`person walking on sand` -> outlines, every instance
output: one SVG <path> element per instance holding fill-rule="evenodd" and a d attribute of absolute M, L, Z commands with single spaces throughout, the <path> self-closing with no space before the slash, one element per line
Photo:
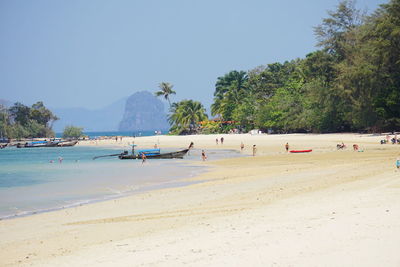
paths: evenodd
<path fill-rule="evenodd" d="M 207 157 L 204 150 L 202 150 L 202 155 L 201 153 L 202 157 L 203 162 L 204 161 L 208 158 Z"/>
<path fill-rule="evenodd" d="M 224 139 L 222 136 L 220 140 L 221 141 L 221 145 L 223 145 Z"/>
<path fill-rule="evenodd" d="M 257 151 L 256 145 L 253 145 L 253 156 L 255 156 Z"/>
<path fill-rule="evenodd" d="M 218 145 L 218 138 L 216 138 L 216 139 L 215 142 L 216 140 L 216 145 Z"/>
<path fill-rule="evenodd" d="M 240 146 L 241 152 L 242 152 L 244 148 L 244 145 L 242 141 Z"/>
<path fill-rule="evenodd" d="M 143 152 L 141 155 L 142 161 L 142 165 L 146 162 L 146 158 L 147 159 L 145 154 Z"/>
<path fill-rule="evenodd" d="M 396 162 L 396 166 L 399 171 L 400 167 L 400 157 L 398 158 L 397 158 Z"/>
<path fill-rule="evenodd" d="M 290 151 L 289 150 L 289 144 L 287 142 L 285 145 L 286 152 Z"/>

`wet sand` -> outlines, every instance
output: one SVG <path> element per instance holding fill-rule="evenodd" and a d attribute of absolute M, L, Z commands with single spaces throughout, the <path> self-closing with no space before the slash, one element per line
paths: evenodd
<path fill-rule="evenodd" d="M 257 155 L 245 157 L 202 162 L 200 158 L 195 164 L 210 168 L 208 172 L 192 179 L 206 181 L 184 187 L 156 190 L 124 198 L 16 219 L 0 221 L 0 266 L 11 266 L 212 266 L 400 266 L 398 247 L 400 240 L 400 172 L 395 169 L 395 160 L 400 154 L 400 145 L 379 145 L 380 136 L 349 134 L 331 134 L 327 135 L 295 134 L 291 135 L 212 135 L 175 137 L 163 136 L 135 138 L 135 143 L 141 147 L 152 147 L 156 142 L 161 148 L 185 146 L 194 141 L 196 149 L 239 149 L 241 141 L 246 145 L 243 154 L 250 155 L 252 145 L 257 144 Z M 103 141 L 81 143 L 78 145 L 127 146 L 133 138 L 124 138 L 122 142 Z M 310 154 L 287 154 L 283 148 L 288 141 L 291 149 L 314 149 Z M 336 150 L 336 144 L 343 142 L 348 146 L 346 150 Z M 352 143 L 357 143 L 363 152 L 352 152 Z M 215 139 L 223 136 L 225 140 L 224 144 L 215 145 Z"/>

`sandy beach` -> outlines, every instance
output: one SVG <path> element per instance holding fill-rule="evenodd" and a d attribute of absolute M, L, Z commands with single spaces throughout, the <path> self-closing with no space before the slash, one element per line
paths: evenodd
<path fill-rule="evenodd" d="M 121 141 L 109 140 L 80 142 L 79 146 L 114 146 L 127 150 L 134 141 L 139 147 L 179 148 L 188 146 L 193 140 L 196 149 L 239 149 L 242 141 L 245 145 L 242 157 L 212 161 L 212 154 L 208 154 L 209 160 L 190 162 L 209 169 L 206 173 L 192 179 L 203 182 L 187 186 L 150 191 L 123 198 L 19 218 L 0 221 L 0 266 L 241 266 L 400 266 L 400 255 L 398 251 L 400 240 L 400 172 L 395 167 L 395 159 L 400 156 L 400 145 L 378 144 L 385 136 L 352 134 L 327 134 L 253 135 L 232 135 L 160 136 L 125 138 Z M 310 154 L 287 154 L 284 147 L 287 141 L 292 149 L 314 149 Z M 336 150 L 336 144 L 344 142 L 348 147 L 343 150 Z M 216 144 L 215 139 L 224 136 L 224 145 Z M 353 152 L 352 144 L 358 144 L 361 152 Z M 251 156 L 254 143 L 257 148 L 256 157 Z"/>

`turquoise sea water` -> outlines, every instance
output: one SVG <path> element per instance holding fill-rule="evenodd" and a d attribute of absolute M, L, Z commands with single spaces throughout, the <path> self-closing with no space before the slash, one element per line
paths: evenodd
<path fill-rule="evenodd" d="M 189 182 L 181 182 L 183 178 L 194 176 L 205 169 L 194 165 L 190 162 L 200 161 L 200 150 L 194 150 L 183 160 L 176 159 L 166 160 L 148 160 L 143 166 L 140 160 L 120 160 L 115 157 L 104 158 L 92 160 L 93 156 L 120 153 L 123 149 L 116 149 L 92 147 L 79 147 L 49 148 L 8 148 L 0 150 L 0 218 L 6 218 L 25 215 L 78 205 L 127 195 L 156 188 L 182 186 Z M 240 154 L 232 151 L 207 151 L 210 159 L 240 156 Z M 59 156 L 63 159 L 60 164 Z"/>

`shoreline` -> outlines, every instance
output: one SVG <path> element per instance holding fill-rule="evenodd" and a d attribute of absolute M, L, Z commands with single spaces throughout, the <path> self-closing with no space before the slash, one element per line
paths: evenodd
<path fill-rule="evenodd" d="M 101 194 L 95 197 L 71 200 L 65 203 L 61 203 L 57 206 L 53 205 L 46 207 L 40 207 L 22 210 L 15 213 L 0 215 L 0 220 L 8 220 L 16 218 L 24 217 L 61 210 L 69 209 L 85 205 L 127 197 L 145 192 L 163 189 L 166 188 L 173 188 L 182 187 L 197 183 L 204 182 L 200 180 L 195 180 L 192 178 L 198 176 L 207 171 L 207 169 L 193 169 L 191 170 L 187 169 L 187 173 L 185 174 L 180 173 L 178 177 L 164 181 L 154 182 L 142 184 L 134 184 L 124 185 L 130 187 L 134 186 L 136 188 L 118 193 L 110 194 Z M 176 171 L 182 170 L 181 167 L 194 168 L 198 162 L 193 159 L 181 161 L 180 160 L 173 163 L 176 167 Z M 225 158 L 235 157 L 235 155 L 231 155 L 231 150 L 223 150 Z M 109 146 L 99 145 L 98 148 L 106 148 Z M 58 202 L 63 202 L 63 200 L 59 198 Z M 201 152 L 196 151 L 198 155 Z M 81 145 L 81 147 L 85 147 L 85 145 Z"/>
<path fill-rule="evenodd" d="M 396 266 L 400 259 L 392 245 L 400 242 L 400 212 L 400 173 L 394 168 L 394 159 L 400 154 L 396 145 L 378 145 L 379 136 L 331 135 L 321 136 L 300 135 L 262 136 L 241 136 L 225 135 L 225 144 L 218 147 L 238 149 L 241 139 L 245 139 L 245 154 L 250 154 L 249 147 L 256 141 L 258 149 L 256 157 L 244 157 L 197 163 L 201 166 L 209 166 L 209 171 L 191 179 L 204 182 L 183 187 L 162 189 L 93 204 L 21 218 L 0 221 L 1 240 L 0 264 L 7 266 L 32 265 L 36 266 L 73 265 L 126 266 L 130 263 L 161 266 L 190 264 L 197 266 L 211 265 L 216 266 L 245 263 L 255 266 L 264 266 L 268 264 L 307 266 L 329 262 L 333 265 L 350 265 L 348 254 L 363 255 L 356 263 L 366 266 L 376 266 L 376 257 L 384 266 Z M 160 137 L 161 147 L 167 147 L 178 141 L 182 144 L 193 138 L 196 148 L 215 149 L 215 136 Z M 285 153 L 283 146 L 287 140 L 294 149 L 310 145 L 315 149 L 314 153 L 298 155 Z M 334 144 L 342 139 L 349 147 L 344 151 L 337 151 Z M 363 153 L 352 152 L 350 148 L 354 140 L 364 149 Z M 141 136 L 140 145 L 150 145 L 157 140 Z M 324 236 L 329 235 L 334 229 L 336 237 L 327 240 Z M 372 254 L 369 249 L 372 245 L 375 249 Z M 381 245 L 381 236 L 386 243 Z"/>

